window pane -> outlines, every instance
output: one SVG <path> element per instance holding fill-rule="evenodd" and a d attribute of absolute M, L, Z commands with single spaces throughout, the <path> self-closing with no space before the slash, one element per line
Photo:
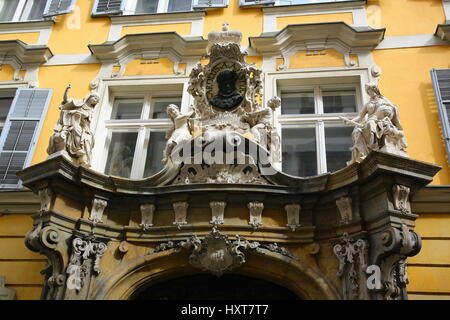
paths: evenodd
<path fill-rule="evenodd" d="M 170 104 L 174 104 L 180 107 L 181 103 L 181 97 L 176 97 L 172 98 L 153 98 L 150 118 L 153 119 L 168 118 L 166 111 L 167 106 Z"/>
<path fill-rule="evenodd" d="M 158 2 L 158 0 L 138 0 L 137 3 L 135 12 L 136 14 L 155 13 L 157 12 Z"/>
<path fill-rule="evenodd" d="M 324 113 L 347 113 L 356 112 L 356 92 L 353 88 L 348 90 L 322 90 Z"/>
<path fill-rule="evenodd" d="M 3 130 L 8 113 L 12 103 L 13 99 L 12 97 L 7 97 L 3 98 L 0 98 L 0 135 L 2 131 Z"/>
<path fill-rule="evenodd" d="M 297 176 L 310 176 L 318 174 L 317 173 L 316 140 L 315 127 L 299 127 L 295 128 L 282 128 L 282 168 L 284 173 Z"/>
<path fill-rule="evenodd" d="M 306 91 L 304 92 L 281 92 L 281 114 L 315 114 L 314 91 Z"/>
<path fill-rule="evenodd" d="M 352 140 L 351 136 L 353 129 L 352 127 L 348 127 L 328 126 L 326 124 L 325 129 L 326 150 L 327 164 L 327 168 L 328 172 L 333 172 L 346 166 L 347 161 L 351 160 L 351 153 L 350 149 L 352 145 Z"/>
<path fill-rule="evenodd" d="M 0 0 L 0 21 L 12 21 L 13 18 L 19 2 L 19 0 Z"/>
<path fill-rule="evenodd" d="M 26 3 L 20 19 L 21 21 L 38 20 L 42 20 L 43 18 L 43 14 L 46 4 L 47 0 L 28 0 Z"/>
<path fill-rule="evenodd" d="M 160 171 L 163 167 L 162 158 L 163 160 L 163 153 L 166 143 L 165 132 L 155 131 L 150 132 L 150 138 L 148 146 L 144 172 L 144 178 L 151 176 L 156 173 Z"/>
<path fill-rule="evenodd" d="M 130 177 L 138 132 L 113 132 L 111 136 L 111 141 L 108 150 L 108 155 L 105 170 L 105 174 L 129 178 Z"/>
<path fill-rule="evenodd" d="M 191 11 L 191 8 L 192 0 L 169 0 L 168 12 L 183 11 Z"/>
<path fill-rule="evenodd" d="M 118 119 L 116 120 L 125 119 L 140 119 L 142 111 L 143 105 L 143 99 L 116 99 L 114 103 L 111 119 Z"/>

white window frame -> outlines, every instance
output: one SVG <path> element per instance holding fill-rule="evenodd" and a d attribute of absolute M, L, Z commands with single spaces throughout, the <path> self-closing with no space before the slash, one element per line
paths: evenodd
<path fill-rule="evenodd" d="M 36 21 L 41 21 L 48 20 L 48 18 L 45 18 L 43 15 L 42 18 L 38 20 L 22 20 L 20 19 L 25 9 L 25 6 L 27 2 L 27 0 L 19 0 L 19 2 L 12 20 L 8 21 L 4 21 L 0 22 L 0 23 L 11 22 L 17 22 Z M 50 0 L 47 0 L 46 8 L 49 1 Z M 44 14 L 45 10 L 44 8 L 43 14 Z"/>
<path fill-rule="evenodd" d="M 172 123 L 170 119 L 137 119 L 111 120 L 111 116 L 114 104 L 115 98 L 136 98 L 140 97 L 144 98 L 144 104 L 141 116 L 150 112 L 152 97 L 159 98 L 181 96 L 181 104 L 180 108 L 182 113 L 188 112 L 191 101 L 190 97 L 187 93 L 188 77 L 168 78 L 170 77 L 150 77 L 139 80 L 137 79 L 104 80 L 102 86 L 99 91 L 102 98 L 101 103 L 96 109 L 93 119 L 95 134 L 95 145 L 93 151 L 92 169 L 102 172 L 105 172 L 106 163 L 108 155 L 108 150 L 111 139 L 112 132 L 138 132 L 131 174 L 129 179 L 142 179 L 145 168 L 145 164 L 150 136 L 152 131 L 166 132 L 171 127 Z M 165 86 L 168 85 L 180 86 L 180 90 L 161 90 L 161 86 Z M 164 155 L 161 154 L 161 161 Z"/>
<path fill-rule="evenodd" d="M 281 108 L 276 109 L 274 114 L 276 130 L 282 141 L 282 127 L 294 127 L 304 125 L 314 125 L 316 129 L 317 174 L 322 174 L 328 172 L 327 168 L 325 144 L 325 124 L 332 124 L 345 126 L 339 117 L 343 117 L 352 118 L 357 116 L 367 99 L 367 97 L 363 89 L 369 78 L 367 69 L 362 68 L 358 70 L 329 71 L 325 70 L 300 72 L 296 71 L 290 71 L 274 73 L 268 73 L 266 81 L 266 92 L 265 101 L 276 95 L 281 97 L 281 91 L 294 89 L 299 91 L 314 88 L 315 104 L 315 108 L 316 114 L 301 114 L 297 115 L 289 114 L 281 115 Z M 323 104 L 320 92 L 320 88 L 331 89 L 342 89 L 351 87 L 356 89 L 356 104 L 357 108 L 356 112 L 348 113 L 323 113 Z M 273 165 L 279 170 L 282 170 L 282 149 L 281 151 L 281 160 Z M 311 84 L 306 84 L 309 80 Z"/>
<path fill-rule="evenodd" d="M 134 15 L 135 13 L 138 0 L 127 0 L 124 11 L 123 10 L 123 15 Z M 152 14 L 163 13 L 167 13 L 168 11 L 169 4 L 170 0 L 159 0 L 158 3 L 157 11 Z M 194 1 L 192 0 L 191 3 L 191 10 L 189 11 L 193 11 L 193 9 Z M 173 11 L 176 12 L 180 12 L 178 11 Z M 153 13 L 148 13 L 151 14 Z"/>

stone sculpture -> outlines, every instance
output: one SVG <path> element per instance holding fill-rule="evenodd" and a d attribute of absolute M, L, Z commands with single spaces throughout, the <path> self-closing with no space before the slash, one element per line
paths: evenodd
<path fill-rule="evenodd" d="M 216 81 L 219 89 L 218 94 L 209 101 L 213 106 L 222 110 L 232 110 L 242 102 L 243 97 L 238 91 L 236 87 L 236 83 L 240 76 L 240 75 L 237 71 L 227 69 L 220 72 L 217 76 Z"/>
<path fill-rule="evenodd" d="M 90 93 L 83 99 L 79 100 L 73 99 L 68 97 L 68 92 L 71 87 L 70 83 L 66 89 L 64 95 L 63 100 L 59 108 L 61 110 L 60 117 L 54 129 L 54 133 L 50 138 L 47 154 L 52 155 L 61 152 L 66 154 L 79 165 L 90 167 L 92 152 L 94 145 L 94 135 L 90 127 L 94 109 L 100 99 L 98 93 Z"/>
<path fill-rule="evenodd" d="M 353 119 L 341 118 L 346 124 L 356 126 L 352 134 L 353 146 L 351 149 L 352 153 L 352 158 L 348 164 L 356 162 L 361 162 L 369 154 L 371 150 L 378 150 L 402 156 L 408 157 L 406 150 L 407 145 L 399 118 L 399 108 L 380 93 L 379 88 L 375 85 L 366 85 L 366 91 L 370 98 L 369 103 L 368 101 L 357 117 Z"/>

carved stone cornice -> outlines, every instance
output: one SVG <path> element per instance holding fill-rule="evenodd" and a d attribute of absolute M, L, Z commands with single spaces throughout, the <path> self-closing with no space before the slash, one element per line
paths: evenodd
<path fill-rule="evenodd" d="M 162 57 L 166 57 L 175 62 L 179 62 L 183 60 L 198 60 L 206 53 L 207 41 L 201 37 L 184 37 L 175 32 L 162 32 L 158 33 L 127 34 L 116 41 L 109 41 L 102 44 L 90 44 L 88 46 L 93 55 L 102 63 L 117 63 L 124 64 L 135 59 L 148 59 Z"/>
<path fill-rule="evenodd" d="M 357 27 L 352 27 L 343 22 L 333 22 L 329 23 L 298 24 L 285 26 L 281 31 L 264 33 L 257 37 L 249 37 L 250 46 L 257 52 L 266 55 L 285 55 L 289 52 L 319 48 L 324 49 L 329 47 L 341 52 L 360 52 L 373 50 L 384 38 L 385 29 L 376 29 Z"/>
<path fill-rule="evenodd" d="M 3 64 L 7 64 L 11 65 L 15 69 L 26 69 L 34 66 L 38 66 L 48 61 L 54 55 L 51 51 L 47 46 L 43 45 L 30 45 L 23 42 L 19 40 L 0 40 L 0 56 L 2 57 L 0 63 Z"/>

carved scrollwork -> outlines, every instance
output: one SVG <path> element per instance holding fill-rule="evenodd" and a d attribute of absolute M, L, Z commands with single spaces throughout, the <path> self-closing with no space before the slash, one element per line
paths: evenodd
<path fill-rule="evenodd" d="M 255 201 L 251 201 L 253 202 L 249 202 L 247 206 L 249 210 L 249 215 L 250 215 L 248 224 L 252 226 L 255 230 L 256 229 L 262 226 L 262 213 L 264 208 L 264 204 L 261 202 Z"/>
<path fill-rule="evenodd" d="M 334 252 L 339 261 L 339 269 L 337 274 L 341 279 L 343 298 L 344 300 L 361 299 L 367 299 L 366 293 L 367 293 L 365 284 L 366 282 L 365 271 L 367 267 L 367 243 L 364 239 L 352 240 L 347 233 L 344 233 L 341 242 L 333 247 Z"/>
<path fill-rule="evenodd" d="M 226 206 L 226 202 L 224 201 L 212 201 L 210 203 L 209 202 L 212 214 L 212 218 L 210 222 L 211 224 L 216 225 L 223 224 L 224 222 L 224 211 Z"/>
<path fill-rule="evenodd" d="M 394 185 L 392 189 L 393 199 L 394 208 L 399 211 L 405 214 L 407 214 L 411 213 L 411 208 L 409 198 L 410 188 L 402 185 Z"/>
<path fill-rule="evenodd" d="M 107 205 L 107 201 L 103 199 L 95 198 L 94 198 L 92 202 L 92 206 L 90 215 L 89 220 L 93 221 L 93 223 L 103 223 L 102 218 L 104 210 L 105 209 Z"/>

